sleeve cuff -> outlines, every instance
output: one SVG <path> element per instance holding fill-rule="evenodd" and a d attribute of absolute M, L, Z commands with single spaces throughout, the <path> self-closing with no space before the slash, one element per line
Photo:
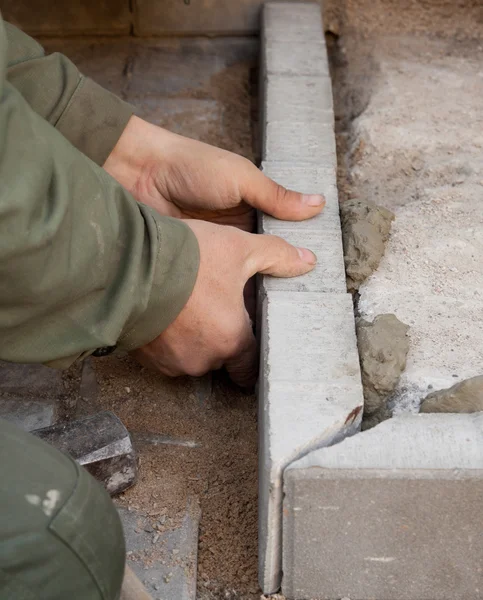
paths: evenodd
<path fill-rule="evenodd" d="M 172 218 L 159 216 L 156 212 L 155 217 L 158 235 L 158 246 L 156 264 L 151 292 L 145 311 L 132 327 L 128 328 L 118 341 L 118 349 L 128 351 L 138 348 L 152 341 L 174 321 L 188 301 L 197 279 L 200 257 L 199 245 L 196 236 L 190 228 L 180 220 Z"/>
<path fill-rule="evenodd" d="M 100 166 L 102 166 L 118 141 L 134 111 L 133 107 L 99 85 L 89 78 L 82 77 L 80 82 L 68 105 L 56 125 L 57 129 L 79 150 Z"/>

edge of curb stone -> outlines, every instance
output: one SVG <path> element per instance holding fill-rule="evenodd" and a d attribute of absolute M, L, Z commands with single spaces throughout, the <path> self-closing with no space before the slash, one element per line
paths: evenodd
<path fill-rule="evenodd" d="M 305 193 L 324 193 L 327 203 L 322 214 L 308 221 L 297 223 L 280 221 L 266 215 L 259 215 L 258 229 L 260 233 L 276 234 L 295 244 L 312 248 L 319 254 L 319 263 L 312 273 L 290 280 L 278 280 L 268 277 L 259 277 L 258 322 L 261 344 L 261 361 L 259 389 L 259 579 L 264 594 L 272 594 L 280 589 L 282 577 L 282 513 L 284 472 L 292 463 L 315 449 L 336 443 L 360 430 L 363 400 L 352 300 L 346 288 L 336 177 L 336 159 L 332 92 L 320 5 L 316 2 L 266 2 L 262 14 L 261 51 L 261 115 L 263 172 L 285 187 Z"/>

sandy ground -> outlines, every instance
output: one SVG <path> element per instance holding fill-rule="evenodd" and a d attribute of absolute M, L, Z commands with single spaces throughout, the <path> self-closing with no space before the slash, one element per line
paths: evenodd
<path fill-rule="evenodd" d="M 483 11 L 480 3 L 463 3 L 450 9 L 447 3 L 422 3 L 418 13 L 413 3 L 402 3 L 398 10 L 393 2 L 384 23 L 377 11 L 378 2 L 357 20 L 353 10 L 354 2 L 346 4 L 346 34 L 337 39 L 332 35 L 332 57 L 338 112 L 339 174 L 340 199 L 355 198 L 373 201 L 395 211 L 396 218 L 385 256 L 378 270 L 360 290 L 359 311 L 368 320 L 379 314 L 393 313 L 410 326 L 410 348 L 407 367 L 392 403 L 395 411 L 417 411 L 420 399 L 433 389 L 448 387 L 461 379 L 481 374 L 483 367 L 483 107 Z"/>

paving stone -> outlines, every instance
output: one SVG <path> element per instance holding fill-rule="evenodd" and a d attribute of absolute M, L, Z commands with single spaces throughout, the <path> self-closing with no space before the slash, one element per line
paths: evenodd
<path fill-rule="evenodd" d="M 264 299 L 261 316 L 261 379 L 259 385 L 260 410 L 259 421 L 261 440 L 260 449 L 260 496 L 259 503 L 260 577 L 264 593 L 273 593 L 279 588 L 281 576 L 281 530 L 282 474 L 286 466 L 312 449 L 333 443 L 358 429 L 362 410 L 362 392 L 351 296 L 347 294 L 330 294 L 269 291 Z"/>
<path fill-rule="evenodd" d="M 292 42 L 300 42 L 315 41 L 320 42 L 324 40 L 321 13 L 320 3 L 316 2 L 301 2 L 294 8 L 293 3 L 279 2 L 267 2 L 264 7 L 262 20 L 263 24 L 264 39 L 271 41 Z"/>
<path fill-rule="evenodd" d="M 263 161 L 296 162 L 330 166 L 336 165 L 336 149 L 332 118 L 328 118 L 326 122 L 292 122 L 286 121 L 268 122 L 265 129 L 262 154 Z"/>
<path fill-rule="evenodd" d="M 2 18 L 20 27 L 32 35 L 83 35 L 94 34 L 99 35 L 108 34 L 129 34 L 131 26 L 130 0 L 84 0 L 80 2 L 53 2 L 49 0 L 2 0 Z"/>
<path fill-rule="evenodd" d="M 63 391 L 62 375 L 61 371 L 49 368 L 42 365 L 32 364 L 23 364 L 0 361 L 0 393 L 8 393 L 13 395 L 24 396 L 49 395 L 51 398 L 59 396 Z"/>
<path fill-rule="evenodd" d="M 302 76 L 314 76 L 329 75 L 326 46 L 323 37 L 319 41 L 291 42 L 262 40 L 262 73 L 264 76 L 269 75 L 288 75 L 296 78 Z"/>
<path fill-rule="evenodd" d="M 46 400 L 40 401 L 17 398 L 10 398 L 0 397 L 0 419 L 5 419 L 25 431 L 31 431 L 41 428 L 50 426 L 55 424 L 58 418 L 58 407 L 55 400 Z"/>
<path fill-rule="evenodd" d="M 317 266 L 309 273 L 300 277 L 290 278 L 280 278 L 267 276 L 263 278 L 262 283 L 263 289 L 268 290 L 339 293 L 343 294 L 347 292 L 341 233 L 340 228 L 329 227 L 319 230 L 299 229 L 295 228 L 289 229 L 277 229 L 274 233 L 297 247 L 307 247 L 317 255 Z"/>
<path fill-rule="evenodd" d="M 291 464 L 284 474 L 284 575 L 282 591 L 289 598 L 327 600 L 344 596 L 361 600 L 453 600 L 457 598 L 472 600 L 483 598 L 482 574 L 483 542 L 479 527 L 483 506 L 483 412 L 470 415 L 411 415 L 396 417 L 331 447 L 318 450 Z"/>
<path fill-rule="evenodd" d="M 333 106 L 331 81 L 329 76 L 321 76 L 293 77 L 282 75 L 269 75 L 264 85 L 263 111 L 265 122 L 280 121 L 304 121 L 310 123 L 320 121 L 327 123 L 333 123 Z"/>
<path fill-rule="evenodd" d="M 183 0 L 164 0 L 164 2 L 155 2 L 151 0 L 135 0 L 135 34 L 140 35 L 152 35 L 181 33 L 204 34 L 211 33 L 234 34 L 240 33 L 247 34 L 257 33 L 260 29 L 260 17 L 262 0 L 199 0 Z M 304 7 L 304 2 L 296 3 Z"/>
<path fill-rule="evenodd" d="M 188 504 L 185 516 L 180 526 L 170 528 L 163 517 L 164 524 L 159 531 L 158 526 L 160 517 L 146 515 L 123 507 L 118 509 L 121 517 L 125 534 L 127 554 L 127 563 L 144 585 L 153 598 L 161 598 L 165 600 L 195 600 L 196 592 L 198 530 L 200 518 L 199 504 L 195 499 L 191 499 Z"/>

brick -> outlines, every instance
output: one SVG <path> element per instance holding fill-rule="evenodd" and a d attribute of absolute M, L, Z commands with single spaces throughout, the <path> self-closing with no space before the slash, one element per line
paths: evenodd
<path fill-rule="evenodd" d="M 290 278 L 264 277 L 262 284 L 264 290 L 275 290 L 308 292 L 347 293 L 341 234 L 339 229 L 332 228 L 325 231 L 301 230 L 294 228 L 292 229 L 279 229 L 273 232 L 295 246 L 309 248 L 317 255 L 317 266 L 309 273 L 300 277 Z"/>
<path fill-rule="evenodd" d="M 279 588 L 281 575 L 281 529 L 282 473 L 286 466 L 312 449 L 333 443 L 358 429 L 362 410 L 362 393 L 351 296 L 347 294 L 330 294 L 268 291 L 264 300 L 261 313 L 261 376 L 259 391 L 261 444 L 260 449 L 260 500 L 259 508 L 260 580 L 264 593 L 272 593 Z"/>
<path fill-rule="evenodd" d="M 265 39 L 271 41 L 292 42 L 323 41 L 323 32 L 320 3 L 316 2 L 300 2 L 295 8 L 293 3 L 277 2 L 268 2 L 264 7 L 262 20 Z"/>
<path fill-rule="evenodd" d="M 131 26 L 131 14 L 128 0 L 84 0 L 80 2 L 53 2 L 49 0 L 3 0 L 2 5 L 2 15 L 4 19 L 20 27 L 31 35 L 90 35 L 129 34 Z"/>
<path fill-rule="evenodd" d="M 322 37 L 319 42 L 315 41 L 295 42 L 273 41 L 266 40 L 262 38 L 262 75 L 286 75 L 296 77 L 307 76 L 329 75 L 326 46 Z"/>
<path fill-rule="evenodd" d="M 274 161 L 289 162 L 293 161 L 325 165 L 329 166 L 336 165 L 336 150 L 332 118 L 326 122 L 292 122 L 286 121 L 268 122 L 266 126 L 262 154 L 263 161 Z"/>
<path fill-rule="evenodd" d="M 265 93 L 263 107 L 263 111 L 265 122 L 280 121 L 296 121 L 333 123 L 333 112 L 332 89 L 330 77 L 326 76 L 315 76 L 294 78 L 289 76 L 269 75 L 264 85 Z"/>
<path fill-rule="evenodd" d="M 396 417 L 331 447 L 318 450 L 291 464 L 284 474 L 284 575 L 282 591 L 288 598 L 325 600 L 346 597 L 368 600 L 376 598 L 387 600 L 453 600 L 458 597 L 473 600 L 483 598 L 482 578 L 483 538 L 477 531 L 483 507 L 483 413 L 469 415 L 411 415 Z"/>
<path fill-rule="evenodd" d="M 12 423 L 24 431 L 31 431 L 52 425 L 56 423 L 58 416 L 58 410 L 57 403 L 52 400 L 39 401 L 15 398 L 0 398 L 0 419 L 4 419 Z"/>

